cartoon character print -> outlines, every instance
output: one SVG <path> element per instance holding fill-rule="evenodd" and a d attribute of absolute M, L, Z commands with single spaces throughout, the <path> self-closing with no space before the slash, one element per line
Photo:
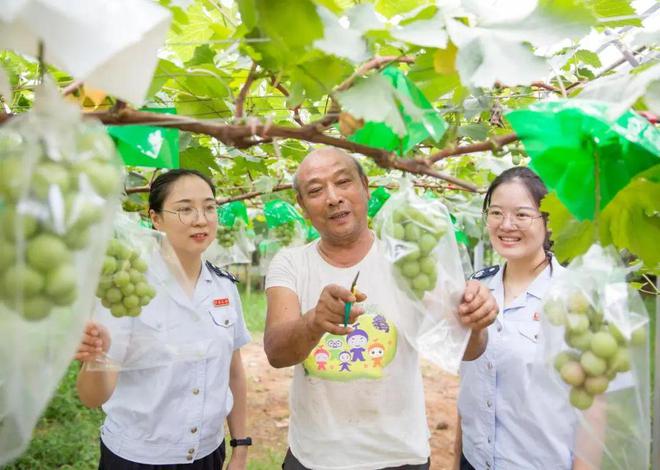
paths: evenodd
<path fill-rule="evenodd" d="M 350 367 L 351 353 L 348 351 L 343 351 L 339 354 L 340 368 L 340 372 L 345 371 L 350 372 Z"/>
<path fill-rule="evenodd" d="M 363 330 L 358 328 L 359 324 L 360 323 L 356 323 L 352 332 L 347 335 L 347 344 L 351 347 L 350 351 L 352 354 L 352 362 L 365 361 L 363 353 L 366 350 L 364 346 L 366 346 L 369 340 L 369 336 L 367 332 Z"/>
<path fill-rule="evenodd" d="M 368 354 L 372 360 L 372 365 L 374 368 L 379 367 L 383 367 L 382 363 L 385 352 L 385 347 L 380 343 L 376 342 L 369 345 L 368 350 Z"/>
<path fill-rule="evenodd" d="M 387 372 L 388 365 L 395 359 L 397 351 L 398 333 L 395 325 L 390 322 L 379 312 L 377 307 L 366 306 L 367 312 L 360 317 L 359 323 L 351 325 L 353 331 L 345 336 L 326 333 L 318 344 L 310 353 L 303 363 L 304 373 L 311 379 L 318 379 L 345 382 L 360 379 L 382 379 Z"/>
<path fill-rule="evenodd" d="M 330 351 L 332 360 L 337 360 L 340 352 L 345 349 L 345 344 L 342 338 L 334 336 L 330 336 L 326 339 L 325 343 L 327 347 Z"/>
<path fill-rule="evenodd" d="M 330 353 L 320 345 L 314 352 L 314 356 L 318 370 L 326 370 L 326 365 L 329 359 Z"/>

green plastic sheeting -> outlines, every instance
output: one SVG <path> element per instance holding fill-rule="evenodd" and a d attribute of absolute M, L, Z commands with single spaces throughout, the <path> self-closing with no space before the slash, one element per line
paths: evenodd
<path fill-rule="evenodd" d="M 267 225 L 270 229 L 292 221 L 298 221 L 304 225 L 304 219 L 300 213 L 296 210 L 294 206 L 287 202 L 280 199 L 274 199 L 265 203 L 264 208 L 264 213 Z"/>
<path fill-rule="evenodd" d="M 227 227 L 233 227 L 237 218 L 244 221 L 247 227 L 248 221 L 247 209 L 245 205 L 242 201 L 233 201 L 219 206 L 217 210 L 219 222 Z"/>
<path fill-rule="evenodd" d="M 644 118 L 629 110 L 615 119 L 611 119 L 610 105 L 601 102 L 580 100 L 564 100 L 535 104 L 526 109 L 509 112 L 506 116 L 523 143 L 531 159 L 530 166 L 541 178 L 551 191 L 555 190 L 560 200 L 578 220 L 594 219 L 596 194 L 595 161 L 599 159 L 600 210 L 604 208 L 613 198 L 635 175 L 660 162 L 660 132 Z"/>
<path fill-rule="evenodd" d="M 396 92 L 400 112 L 406 127 L 406 134 L 401 138 L 388 126 L 382 122 L 368 121 L 358 130 L 347 139 L 350 141 L 395 152 L 402 156 L 406 154 L 418 144 L 428 138 L 438 142 L 448 127 L 447 123 L 428 101 L 421 91 L 402 71 L 395 67 L 389 65 L 380 74 L 388 79 Z M 406 111 L 406 107 L 416 107 L 418 112 L 416 116 L 412 116 Z M 402 100 L 407 101 L 407 106 L 401 104 Z"/>
<path fill-rule="evenodd" d="M 179 129 L 147 126 L 124 125 L 126 126 L 107 126 L 108 133 L 112 137 L 125 164 L 131 166 L 162 168 L 179 168 Z M 176 114 L 175 108 L 146 108 L 142 111 L 171 114 Z"/>
<path fill-rule="evenodd" d="M 377 188 L 371 193 L 368 205 L 368 217 L 373 218 L 378 212 L 387 200 L 389 199 L 390 195 L 389 191 L 383 186 Z"/>

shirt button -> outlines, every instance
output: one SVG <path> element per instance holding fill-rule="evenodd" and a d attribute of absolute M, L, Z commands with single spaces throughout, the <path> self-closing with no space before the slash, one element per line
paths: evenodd
<path fill-rule="evenodd" d="M 188 454 L 193 454 L 195 450 L 194 448 L 190 448 L 188 451 Z"/>
<path fill-rule="evenodd" d="M 489 361 L 487 364 L 487 366 L 489 370 L 493 369 L 493 363 Z"/>
<path fill-rule="evenodd" d="M 491 437 L 489 437 L 488 436 L 487 441 L 489 444 L 493 441 L 491 441 Z"/>
<path fill-rule="evenodd" d="M 193 456 L 191 455 L 187 455 L 186 459 L 189 461 L 191 461 L 193 458 Z"/>
<path fill-rule="evenodd" d="M 194 434 L 195 433 L 196 433 L 198 428 L 196 427 L 192 427 L 190 430 L 190 432 Z"/>
<path fill-rule="evenodd" d="M 194 388 L 192 391 L 192 392 L 194 395 L 198 395 L 200 391 L 198 388 Z"/>
<path fill-rule="evenodd" d="M 229 320 L 227 319 L 225 319 L 224 324 L 227 325 L 229 324 Z"/>
<path fill-rule="evenodd" d="M 500 332 L 502 331 L 502 326 L 500 325 L 497 326 L 497 331 Z"/>
<path fill-rule="evenodd" d="M 491 468 L 491 466 L 490 462 L 486 462 L 486 466 L 487 468 Z"/>
<path fill-rule="evenodd" d="M 491 400 L 488 400 L 486 403 L 489 408 L 493 407 L 492 406 L 492 404 Z"/>

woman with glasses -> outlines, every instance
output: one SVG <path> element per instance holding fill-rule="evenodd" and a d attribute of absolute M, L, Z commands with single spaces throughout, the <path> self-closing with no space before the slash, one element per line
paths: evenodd
<path fill-rule="evenodd" d="M 224 425 L 227 421 L 234 449 L 228 467 L 233 470 L 246 469 L 247 445 L 252 444 L 246 429 L 246 380 L 239 348 L 250 340 L 242 315 L 239 295 L 231 275 L 202 260 L 202 254 L 215 237 L 217 225 L 217 211 L 214 186 L 208 178 L 193 170 L 172 170 L 160 175 L 152 184 L 149 199 L 149 212 L 154 228 L 165 233 L 178 259 L 183 274 L 175 286 L 161 282 L 167 269 L 163 259 L 155 259 L 147 272 L 150 283 L 157 288 L 156 297 L 144 308 L 139 317 L 118 319 L 141 323 L 140 328 L 164 329 L 182 334 L 192 328 L 200 328 L 199 319 L 221 353 L 208 358 L 169 363 L 139 370 L 101 371 L 83 367 L 78 375 L 77 388 L 81 401 L 88 407 L 102 407 L 107 416 L 101 430 L 101 453 L 99 469 L 107 470 L 174 469 L 183 464 L 192 470 L 221 469 L 225 460 Z M 109 350 L 112 343 L 108 330 L 99 324 L 89 323 L 75 357 L 82 362 L 92 361 Z"/>
<path fill-rule="evenodd" d="M 488 328 L 488 344 L 485 353 L 473 361 L 464 361 L 461 366 L 461 380 L 458 403 L 459 419 L 457 436 L 455 469 L 517 470 L 542 469 L 546 470 L 580 468 L 573 454 L 576 430 L 576 417 L 565 396 L 554 392 L 548 376 L 532 373 L 539 339 L 542 299 L 553 277 L 564 268 L 552 257 L 546 218 L 538 209 L 547 189 L 537 175 L 526 167 L 514 167 L 500 174 L 489 187 L 483 205 L 485 223 L 493 249 L 506 261 L 503 265 L 487 268 L 472 275 L 490 288 L 500 308 L 497 320 Z"/>

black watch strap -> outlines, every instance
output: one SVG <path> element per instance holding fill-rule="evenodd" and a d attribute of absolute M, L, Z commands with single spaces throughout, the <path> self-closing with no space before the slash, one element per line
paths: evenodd
<path fill-rule="evenodd" d="M 251 437 L 245 437 L 247 438 L 239 439 L 231 439 L 230 441 L 230 445 L 231 447 L 244 446 L 250 446 L 252 445 L 252 441 Z"/>

